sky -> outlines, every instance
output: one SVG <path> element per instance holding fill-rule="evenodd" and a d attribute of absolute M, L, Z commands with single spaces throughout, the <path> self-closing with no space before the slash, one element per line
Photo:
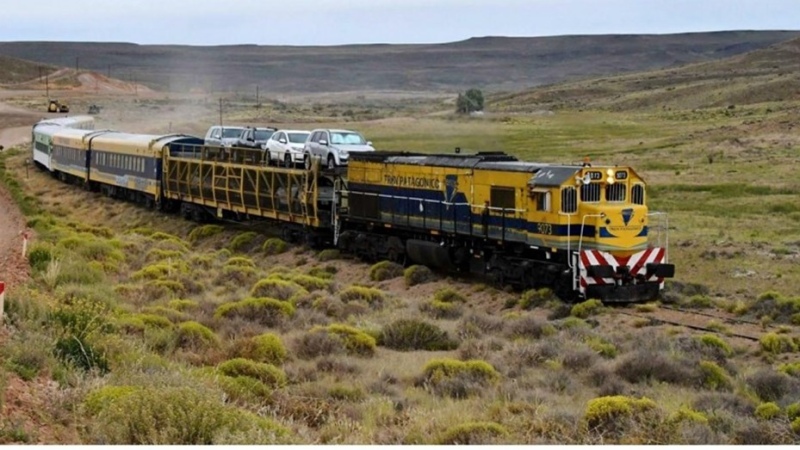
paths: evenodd
<path fill-rule="evenodd" d="M 543 36 L 585 34 L 657 34 L 745 29 L 752 30 L 800 30 L 800 0 L 288 0 L 0 0 L 0 41 L 74 41 L 129 42 L 143 44 L 225 45 L 234 44 L 285 45 L 331 45 L 385 43 L 444 43 L 485 36 Z"/>

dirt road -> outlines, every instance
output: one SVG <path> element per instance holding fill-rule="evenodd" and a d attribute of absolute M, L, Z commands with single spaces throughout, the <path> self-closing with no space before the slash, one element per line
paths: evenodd
<path fill-rule="evenodd" d="M 0 185 L 0 281 L 4 282 L 11 288 L 25 279 L 29 274 L 29 267 L 21 253 L 22 241 L 21 232 L 25 230 L 25 220 L 4 186 Z M 22 124 L 33 124 L 38 118 L 36 114 L 0 103 L 0 145 L 6 149 L 23 144 L 30 141 L 30 125 L 20 126 Z"/>

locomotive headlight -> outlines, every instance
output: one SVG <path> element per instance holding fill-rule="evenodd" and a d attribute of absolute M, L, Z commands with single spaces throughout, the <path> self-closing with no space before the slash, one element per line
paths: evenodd
<path fill-rule="evenodd" d="M 615 181 L 613 177 L 612 176 L 608 176 L 606 179 L 606 183 L 610 185 L 613 185 Z"/>
<path fill-rule="evenodd" d="M 611 169 L 607 169 L 606 173 L 608 177 L 612 177 L 614 175 L 614 171 Z"/>

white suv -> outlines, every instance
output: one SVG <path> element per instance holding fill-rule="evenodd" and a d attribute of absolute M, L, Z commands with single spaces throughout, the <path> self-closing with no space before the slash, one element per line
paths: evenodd
<path fill-rule="evenodd" d="M 354 131 L 337 129 L 318 129 L 311 132 L 309 137 L 305 143 L 303 153 L 304 165 L 306 169 L 310 169 L 313 156 L 319 157 L 325 166 L 330 169 L 347 164 L 350 152 L 366 152 L 375 151 L 371 142 L 365 140 L 363 136 L 359 133 Z"/>

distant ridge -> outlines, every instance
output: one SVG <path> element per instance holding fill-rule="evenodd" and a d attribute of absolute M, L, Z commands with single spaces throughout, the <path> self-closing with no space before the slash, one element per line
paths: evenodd
<path fill-rule="evenodd" d="M 615 110 L 670 109 L 686 109 L 716 107 L 730 107 L 770 102 L 800 101 L 800 37 L 761 49 L 718 60 L 687 65 L 680 67 L 550 85 L 510 94 L 495 95 L 489 99 L 490 108 L 496 111 L 523 112 L 547 109 L 572 108 L 591 108 Z"/>
<path fill-rule="evenodd" d="M 800 36 L 800 31 L 727 31 L 660 35 L 591 35 L 544 37 L 514 37 L 488 36 L 441 44 L 383 44 L 328 46 L 262 46 L 250 44 L 214 46 L 141 45 L 126 43 L 37 42 L 0 42 L 0 54 L 58 66 L 92 70 L 126 81 L 142 83 L 155 89 L 178 91 L 248 91 L 258 86 L 264 93 L 297 93 L 377 90 L 451 92 L 476 87 L 489 91 L 514 91 L 539 85 L 671 67 L 720 59 L 759 49 Z"/>

